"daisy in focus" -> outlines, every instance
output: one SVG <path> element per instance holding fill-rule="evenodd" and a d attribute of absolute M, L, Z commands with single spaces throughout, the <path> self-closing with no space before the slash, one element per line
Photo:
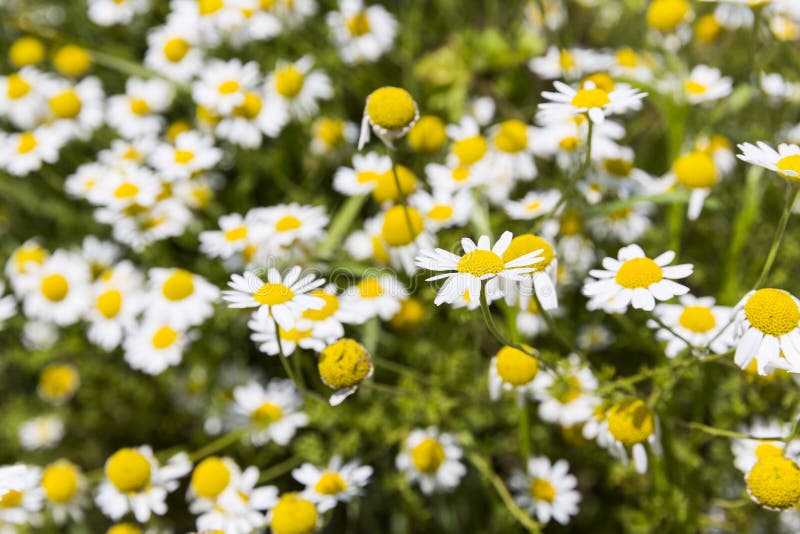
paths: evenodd
<path fill-rule="evenodd" d="M 688 294 L 680 297 L 679 304 L 657 304 L 652 313 L 674 331 L 672 332 L 662 327 L 654 321 L 649 321 L 648 326 L 657 330 L 656 337 L 661 341 L 668 342 L 664 353 L 670 358 L 674 358 L 682 351 L 686 349 L 709 347 L 714 354 L 721 354 L 728 350 L 733 344 L 733 330 L 730 323 L 733 311 L 730 307 L 715 305 L 714 297 L 695 297 Z M 689 341 L 692 345 L 688 345 L 674 333 Z"/>
<path fill-rule="evenodd" d="M 624 313 L 630 304 L 634 309 L 652 311 L 655 307 L 656 300 L 663 301 L 688 293 L 690 288 L 673 281 L 691 276 L 694 267 L 690 264 L 668 265 L 675 259 L 675 253 L 670 250 L 653 259 L 647 258 L 643 250 L 636 244 L 620 248 L 617 259 L 607 257 L 602 260 L 603 269 L 594 269 L 589 272 L 591 277 L 584 283 L 583 294 L 590 298 L 587 309 L 602 309 L 610 313 Z"/>
<path fill-rule="evenodd" d="M 570 516 L 577 515 L 581 496 L 577 489 L 577 480 L 575 476 L 569 473 L 569 465 L 566 460 L 560 459 L 554 462 L 543 456 L 528 458 L 526 473 L 518 471 L 511 476 L 509 483 L 510 488 L 514 491 L 516 503 L 543 524 L 548 523 L 551 519 L 563 525 L 569 524 Z"/>
<path fill-rule="evenodd" d="M 374 132 L 386 145 L 391 147 L 395 139 L 402 137 L 411 129 L 419 118 L 419 111 L 416 103 L 411 95 L 405 89 L 387 86 L 375 90 L 367 97 L 361 125 L 358 147 L 360 151 L 370 139 L 370 131 Z"/>
<path fill-rule="evenodd" d="M 784 369 L 795 373 L 800 372 L 800 301 L 790 293 L 781 289 L 771 288 L 764 288 L 747 293 L 735 307 L 737 340 L 734 361 L 741 369 L 746 369 L 755 358 L 759 375 L 765 376 L 775 369 Z"/>
<path fill-rule="evenodd" d="M 800 146 L 793 144 L 779 144 L 777 151 L 764 142 L 759 142 L 755 145 L 748 143 L 737 145 L 741 152 L 737 157 L 743 161 L 766 168 L 775 172 L 785 179 L 796 182 L 800 182 Z"/>
<path fill-rule="evenodd" d="M 541 116 L 544 120 L 557 116 L 586 114 L 593 123 L 601 123 L 610 115 L 621 114 L 631 110 L 641 109 L 641 101 L 647 94 L 629 86 L 618 84 L 610 93 L 599 87 L 593 82 L 585 82 L 578 90 L 558 81 L 554 83 L 556 92 L 544 91 L 542 97 L 550 102 L 539 104 Z"/>
<path fill-rule="evenodd" d="M 320 469 L 309 463 L 306 463 L 292 471 L 292 477 L 299 483 L 305 486 L 302 495 L 315 503 L 321 514 L 333 508 L 340 502 L 348 502 L 354 497 L 360 495 L 373 473 L 373 467 L 366 465 L 362 465 L 356 460 L 344 463 L 341 457 L 334 456 L 327 467 Z"/>
<path fill-rule="evenodd" d="M 397 468 L 405 473 L 410 482 L 419 484 L 421 491 L 428 496 L 438 490 L 449 491 L 457 487 L 466 470 L 465 466 L 460 462 L 463 453 L 454 436 L 446 433 L 441 433 L 435 428 L 413 430 L 405 440 L 402 450 L 398 455 L 395 463 Z"/>

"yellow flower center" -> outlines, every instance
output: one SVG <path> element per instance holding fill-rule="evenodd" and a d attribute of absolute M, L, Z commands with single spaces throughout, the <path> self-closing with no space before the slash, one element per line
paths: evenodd
<path fill-rule="evenodd" d="M 706 152 L 696 150 L 678 158 L 673 166 L 673 171 L 678 182 L 688 188 L 705 188 L 710 187 L 716 183 L 718 179 L 718 173 L 712 157 Z"/>
<path fill-rule="evenodd" d="M 281 407 L 269 402 L 264 402 L 251 413 L 250 417 L 252 422 L 260 426 L 267 426 L 281 419 L 283 415 L 283 411 Z"/>
<path fill-rule="evenodd" d="M 141 116 L 145 115 L 150 113 L 151 109 L 147 101 L 143 99 L 139 98 L 132 98 L 129 103 L 130 105 L 130 110 L 134 115 Z"/>
<path fill-rule="evenodd" d="M 218 92 L 221 94 L 232 94 L 240 90 L 241 86 L 237 80 L 227 80 L 218 85 Z"/>
<path fill-rule="evenodd" d="M 390 322 L 393 327 L 398 330 L 410 330 L 421 325 L 425 316 L 425 309 L 420 301 L 412 297 L 408 297 L 402 301 L 400 310 L 391 318 Z"/>
<path fill-rule="evenodd" d="M 157 349 L 165 349 L 174 344 L 178 337 L 178 332 L 170 327 L 165 325 L 159 328 L 152 337 L 152 345 Z"/>
<path fill-rule="evenodd" d="M 25 245 L 19 248 L 13 255 L 13 259 L 16 270 L 22 274 L 26 274 L 26 265 L 29 263 L 34 263 L 40 265 L 43 263 L 47 254 L 44 249 L 34 243 L 33 245 Z"/>
<path fill-rule="evenodd" d="M 673 32 L 688 16 L 691 10 L 689 3 L 685 0 L 654 0 L 647 12 L 647 24 L 651 27 L 662 32 Z"/>
<path fill-rule="evenodd" d="M 468 168 L 463 166 L 458 166 L 453 169 L 451 173 L 451 177 L 453 181 L 457 182 L 461 182 L 469 178 L 470 172 Z"/>
<path fill-rule="evenodd" d="M 49 106 L 54 116 L 61 119 L 71 119 L 77 117 L 82 108 L 82 102 L 74 90 L 70 89 L 62 92 L 50 98 L 49 102 Z"/>
<path fill-rule="evenodd" d="M 602 72 L 598 72 L 584 78 L 581 84 L 582 88 L 587 82 L 593 83 L 595 87 L 600 89 L 610 94 L 615 88 L 615 81 L 607 74 Z"/>
<path fill-rule="evenodd" d="M 408 206 L 394 206 L 388 210 L 385 214 L 381 232 L 381 236 L 388 245 L 394 247 L 402 247 L 411 244 L 423 230 L 423 220 L 421 215 L 415 208 Z"/>
<path fill-rule="evenodd" d="M 115 189 L 114 193 L 114 197 L 120 199 L 129 199 L 137 195 L 139 191 L 139 187 L 135 184 L 128 182 L 124 182 Z"/>
<path fill-rule="evenodd" d="M 162 295 L 169 300 L 174 301 L 182 300 L 193 294 L 195 288 L 192 273 L 182 269 L 175 269 L 165 281 L 162 285 Z"/>
<path fill-rule="evenodd" d="M 175 150 L 174 159 L 175 163 L 182 164 L 187 164 L 194 159 L 195 155 L 192 151 L 186 150 L 182 150 L 179 149 Z"/>
<path fill-rule="evenodd" d="M 248 230 L 246 226 L 238 226 L 238 227 L 228 230 L 224 232 L 224 238 L 228 241 L 232 242 L 241 240 L 246 238 L 248 234 Z"/>
<path fill-rule="evenodd" d="M 305 79 L 305 75 L 292 65 L 289 65 L 277 71 L 275 75 L 275 88 L 278 93 L 285 98 L 292 99 L 298 96 L 304 85 Z"/>
<path fill-rule="evenodd" d="M 145 489 L 150 484 L 151 470 L 151 463 L 145 456 L 136 449 L 128 448 L 123 448 L 114 453 L 108 460 L 105 467 L 106 475 L 112 484 L 122 493 L 136 493 Z"/>
<path fill-rule="evenodd" d="M 444 124 L 442 120 L 435 116 L 426 115 L 420 118 L 418 122 L 412 127 L 408 134 L 408 140 L 409 144 L 414 150 L 423 152 L 432 153 L 441 149 L 447 141 L 447 137 Z"/>
<path fill-rule="evenodd" d="M 630 174 L 634 167 L 633 162 L 625 159 L 617 158 L 604 159 L 603 163 L 604 169 L 611 175 L 617 178 L 627 178 Z"/>
<path fill-rule="evenodd" d="M 302 340 L 308 338 L 311 334 L 311 330 L 301 330 L 297 328 L 293 328 L 289 330 L 286 330 L 279 326 L 278 330 L 282 341 L 287 341 L 297 343 Z"/>
<path fill-rule="evenodd" d="M 617 283 L 622 286 L 629 289 L 640 288 L 646 288 L 655 283 L 663 280 L 663 271 L 652 259 L 646 258 L 635 258 L 626 261 L 622 264 L 617 273 L 615 278 Z"/>
<path fill-rule="evenodd" d="M 429 210 L 427 214 L 428 218 L 437 221 L 446 221 L 450 219 L 453 215 L 454 211 L 453 207 L 449 205 L 443 205 L 439 204 L 441 205 L 436 205 Z"/>
<path fill-rule="evenodd" d="M 45 56 L 45 48 L 41 41 L 32 37 L 26 36 L 18 39 L 12 44 L 9 50 L 9 61 L 16 67 L 20 67 L 28 65 L 34 65 L 43 61 Z"/>
<path fill-rule="evenodd" d="M 174 63 L 180 62 L 188 52 L 190 48 L 189 42 L 181 38 L 171 38 L 163 45 L 163 54 L 168 60 Z"/>
<path fill-rule="evenodd" d="M 538 371 L 538 361 L 524 352 L 515 348 L 508 346 L 504 346 L 498 351 L 495 364 L 498 375 L 506 382 L 515 386 L 521 386 L 529 383 L 536 375 Z M 524 346 L 527 350 L 531 347 Z"/>
<path fill-rule="evenodd" d="M 569 51 L 565 49 L 561 49 L 559 55 L 559 64 L 562 70 L 568 70 L 574 68 L 576 64 L 572 55 Z"/>
<path fill-rule="evenodd" d="M 11 490 L 3 495 L 0 499 L 0 508 L 17 508 L 22 505 L 23 497 L 23 492 L 15 490 Z"/>
<path fill-rule="evenodd" d="M 790 294 L 783 290 L 771 288 L 764 288 L 756 291 L 748 300 L 744 307 L 746 317 L 753 327 L 768 335 L 779 337 L 789 333 L 798 328 L 800 320 L 800 309 Z"/>
<path fill-rule="evenodd" d="M 198 10 L 200 15 L 204 16 L 212 14 L 222 9 L 223 5 L 223 0 L 199 0 L 198 5 Z"/>
<path fill-rule="evenodd" d="M 292 215 L 286 215 L 277 221 L 275 225 L 275 230 L 278 232 L 285 232 L 289 231 L 294 230 L 302 226 L 302 222 L 296 217 Z"/>
<path fill-rule="evenodd" d="M 215 499 L 229 485 L 231 478 L 231 473 L 224 461 L 220 458 L 216 456 L 211 456 L 201 461 L 194 470 L 191 477 L 191 485 L 197 495 L 207 499 Z"/>
<path fill-rule="evenodd" d="M 697 39 L 702 42 L 709 43 L 716 41 L 723 29 L 723 27 L 717 20 L 713 13 L 709 13 L 700 17 L 695 25 L 694 32 Z"/>
<path fill-rule="evenodd" d="M 445 460 L 445 452 L 443 447 L 439 441 L 433 438 L 428 437 L 419 443 L 411 452 L 412 461 L 416 469 L 426 474 L 434 474 Z"/>
<path fill-rule="evenodd" d="M 44 396 L 51 399 L 59 400 L 64 398 L 74 392 L 77 387 L 79 378 L 77 371 L 71 365 L 63 364 L 54 364 L 44 369 L 41 374 L 39 380 L 39 388 Z"/>
<path fill-rule="evenodd" d="M 713 329 L 716 325 L 716 320 L 710 308 L 705 306 L 686 306 L 683 310 L 679 318 L 679 324 L 684 328 L 696 333 L 706 333 Z"/>
<path fill-rule="evenodd" d="M 553 486 L 549 481 L 541 478 L 533 478 L 530 484 L 529 491 L 531 496 L 534 500 L 552 503 L 555 498 L 556 494 L 555 488 Z"/>
<path fill-rule="evenodd" d="M 653 434 L 655 426 L 655 418 L 653 412 L 644 402 L 638 399 L 628 399 L 618 403 L 611 407 L 607 415 L 608 427 L 613 437 L 628 447 L 645 441 Z"/>
<path fill-rule="evenodd" d="M 314 488 L 316 492 L 325 495 L 335 495 L 340 493 L 347 488 L 347 484 L 340 474 L 335 472 L 324 472 L 321 476 Z"/>
<path fill-rule="evenodd" d="M 568 136 L 561 139 L 559 143 L 559 148 L 565 151 L 570 152 L 576 150 L 580 143 L 580 140 L 575 136 Z"/>
<path fill-rule="evenodd" d="M 577 108 L 599 108 L 608 105 L 610 102 L 609 94 L 602 89 L 598 88 L 590 89 L 580 88 L 570 102 L 571 105 Z"/>
<path fill-rule="evenodd" d="M 17 152 L 20 154 L 26 154 L 34 150 L 38 146 L 38 142 L 34 134 L 30 132 L 22 132 L 19 137 L 17 148 Z"/>
<path fill-rule="evenodd" d="M 98 296 L 95 302 L 95 307 L 102 315 L 108 319 L 111 319 L 117 316 L 120 310 L 122 301 L 122 295 L 120 291 L 116 289 L 109 289 Z"/>
<path fill-rule="evenodd" d="M 630 49 L 622 49 L 617 52 L 615 56 L 617 61 L 620 65 L 625 67 L 632 68 L 637 66 L 639 62 L 639 56 L 634 50 Z"/>
<path fill-rule="evenodd" d="M 361 344 L 351 339 L 344 338 L 326 347 L 321 353 L 318 362 L 318 371 L 323 382 L 331 388 L 336 390 L 353 387 L 361 382 L 369 373 L 372 369 L 372 363 L 369 355 Z"/>
<path fill-rule="evenodd" d="M 66 278 L 60 274 L 52 274 L 42 278 L 40 288 L 42 294 L 49 300 L 53 302 L 60 302 L 66 297 L 69 291 L 69 284 Z"/>
<path fill-rule="evenodd" d="M 687 93 L 694 95 L 700 95 L 704 94 L 709 89 L 704 85 L 692 79 L 689 79 L 684 82 L 684 87 Z"/>
<path fill-rule="evenodd" d="M 251 92 L 246 92 L 244 98 L 244 99 L 242 104 L 234 108 L 234 115 L 240 117 L 250 120 L 256 119 L 261 111 L 264 103 L 258 94 Z"/>
<path fill-rule="evenodd" d="M 306 310 L 302 313 L 302 317 L 313 321 L 322 321 L 334 315 L 340 306 L 338 297 L 325 291 L 322 289 L 317 289 L 309 293 L 312 296 L 317 297 L 323 300 L 324 304 L 322 308 L 317 310 L 313 309 Z"/>
<path fill-rule="evenodd" d="M 458 158 L 461 165 L 467 167 L 481 160 L 488 150 L 488 144 L 485 138 L 479 134 L 474 136 L 465 138 L 454 142 L 452 146 L 452 151 Z"/>
<path fill-rule="evenodd" d="M 22 76 L 14 72 L 7 77 L 7 97 L 12 100 L 18 99 L 23 97 L 30 92 L 31 86 Z"/>
<path fill-rule="evenodd" d="M 460 273 L 466 273 L 479 278 L 488 274 L 498 274 L 502 272 L 505 264 L 502 258 L 492 251 L 476 249 L 462 256 L 457 263 L 456 270 Z"/>
<path fill-rule="evenodd" d="M 415 119 L 417 115 L 417 106 L 411 95 L 404 89 L 396 87 L 382 87 L 371 93 L 367 99 L 366 113 L 372 123 L 387 130 L 400 130 L 410 125 Z"/>
<path fill-rule="evenodd" d="M 270 529 L 273 534 L 309 534 L 316 529 L 318 520 L 318 514 L 316 506 L 296 493 L 287 493 L 281 497 L 278 503 L 272 511 L 272 517 L 270 523 Z"/>
<path fill-rule="evenodd" d="M 379 203 L 383 203 L 390 200 L 395 201 L 399 200 L 397 185 L 392 169 L 381 174 L 373 173 L 376 177 L 376 183 L 372 193 L 374 199 Z M 406 167 L 398 164 L 395 168 L 400 187 L 405 197 L 415 190 L 417 185 L 416 177 L 412 171 Z M 368 179 L 368 175 L 363 177 L 359 176 L 359 181 Z"/>
<path fill-rule="evenodd" d="M 313 130 L 315 138 L 319 139 L 327 147 L 335 147 L 341 144 L 344 140 L 344 121 L 337 119 L 322 118 L 315 122 Z"/>
<path fill-rule="evenodd" d="M 558 375 L 554 380 L 552 384 L 548 389 L 548 393 L 561 404 L 568 404 L 579 398 L 583 393 L 583 389 L 580 382 L 576 376 L 564 376 Z"/>
<path fill-rule="evenodd" d="M 85 73 L 91 67 L 92 61 L 90 54 L 81 47 L 74 45 L 65 45 L 58 50 L 54 56 L 52 61 L 57 70 L 66 76 L 77 77 Z"/>
<path fill-rule="evenodd" d="M 132 524 L 126 523 L 121 523 L 123 524 L 118 524 L 111 527 L 106 531 L 106 534 L 142 534 L 142 530 L 136 526 Z"/>
<path fill-rule="evenodd" d="M 528 141 L 527 128 L 526 124 L 518 120 L 506 120 L 500 124 L 500 127 L 494 137 L 494 144 L 500 151 L 508 153 L 514 153 L 522 151 L 526 149 L 528 145 Z"/>
<path fill-rule="evenodd" d="M 358 37 L 362 36 L 370 32 L 370 25 L 366 12 L 362 11 L 349 18 L 347 22 L 347 28 L 351 36 Z"/>
<path fill-rule="evenodd" d="M 384 293 L 383 288 L 380 282 L 377 278 L 365 278 L 358 283 L 357 287 L 359 294 L 362 298 L 369 299 L 380 297 Z"/>
<path fill-rule="evenodd" d="M 760 459 L 771 457 L 782 457 L 784 452 L 782 448 L 775 445 L 771 443 L 764 443 L 759 445 L 754 452 L 755 456 Z"/>
<path fill-rule="evenodd" d="M 749 490 L 754 499 L 762 505 L 772 509 L 783 510 L 788 509 L 796 505 L 800 499 L 800 470 L 792 460 L 784 457 L 767 457 L 759 460 L 752 468 L 745 478 Z"/>
<path fill-rule="evenodd" d="M 782 173 L 781 174 L 795 180 L 800 180 L 800 154 L 796 154 L 782 158 L 776 163 L 776 167 L 781 171 L 792 171 L 798 174 L 795 176 L 788 176 Z"/>
<path fill-rule="evenodd" d="M 65 460 L 60 460 L 45 467 L 42 476 L 41 483 L 46 495 L 49 500 L 58 503 L 66 503 L 72 500 L 79 488 L 80 472 L 76 466 L 70 462 Z"/>
<path fill-rule="evenodd" d="M 294 297 L 294 293 L 288 286 L 278 283 L 274 283 L 266 282 L 253 295 L 254 300 L 261 305 L 265 305 L 270 306 L 282 304 L 289 301 Z"/>
<path fill-rule="evenodd" d="M 526 254 L 542 249 L 541 260 L 537 263 L 526 266 L 532 268 L 536 271 L 544 270 L 556 257 L 554 249 L 547 241 L 540 237 L 530 234 L 522 234 L 513 238 L 503 255 L 502 261 L 507 263 Z"/>

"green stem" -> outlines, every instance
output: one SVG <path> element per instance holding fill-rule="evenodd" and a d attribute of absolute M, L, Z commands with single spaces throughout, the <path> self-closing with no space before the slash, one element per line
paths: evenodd
<path fill-rule="evenodd" d="M 207 456 L 211 455 L 224 449 L 240 440 L 247 431 L 244 429 L 237 429 L 216 439 L 194 452 L 189 454 L 189 458 L 192 463 L 195 463 Z"/>
<path fill-rule="evenodd" d="M 259 484 L 263 484 L 276 478 L 290 471 L 294 468 L 302 463 L 302 459 L 295 456 L 293 456 L 261 472 L 258 481 Z"/>
<path fill-rule="evenodd" d="M 690 351 L 694 348 L 691 342 L 683 336 L 679 334 L 671 327 L 663 322 L 660 318 L 653 314 L 651 317 L 653 321 L 657 323 L 660 327 L 664 329 L 687 345 L 687 347 Z"/>
<path fill-rule="evenodd" d="M 523 465 L 526 465 L 531 455 L 530 424 L 527 403 L 523 398 L 519 404 L 519 413 L 518 430 L 520 445 L 520 452 Z"/>
<path fill-rule="evenodd" d="M 280 328 L 273 316 L 273 322 L 275 329 L 276 340 L 278 348 L 279 354 L 278 356 L 281 363 L 287 376 L 293 383 L 298 390 L 302 393 L 303 391 L 295 377 L 294 373 L 288 362 L 283 350 L 281 337 Z"/>
<path fill-rule="evenodd" d="M 348 198 L 340 207 L 332 219 L 326 238 L 320 245 L 318 251 L 318 256 L 322 259 L 326 259 L 337 249 L 352 225 L 368 195 L 357 195 Z"/>
<path fill-rule="evenodd" d="M 550 332 L 563 347 L 572 352 L 586 359 L 586 355 L 563 334 L 549 311 L 543 308 L 538 297 L 534 292 L 533 296 L 536 302 L 539 313 L 544 320 Z"/>
<path fill-rule="evenodd" d="M 766 441 L 784 441 L 785 438 L 781 437 L 758 437 L 734 431 L 714 427 L 700 423 L 694 422 L 688 422 L 680 420 L 676 420 L 677 423 L 688 428 L 700 431 L 710 435 L 738 439 L 742 439 Z"/>
<path fill-rule="evenodd" d="M 765 283 L 774 263 L 788 223 L 794 203 L 800 191 L 800 187 L 796 187 L 787 182 L 786 199 L 784 209 L 771 245 L 767 258 L 760 275 L 753 289 L 760 289 Z"/>

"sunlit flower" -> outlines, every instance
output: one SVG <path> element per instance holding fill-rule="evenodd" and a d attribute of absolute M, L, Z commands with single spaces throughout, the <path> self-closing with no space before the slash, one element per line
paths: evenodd
<path fill-rule="evenodd" d="M 266 85 L 267 92 L 285 103 L 291 117 L 301 120 L 307 119 L 318 113 L 320 101 L 332 98 L 333 91 L 330 79 L 325 73 L 313 70 L 314 62 L 313 57 L 305 56 L 294 62 L 279 61 L 274 70 L 267 76 Z"/>
<path fill-rule="evenodd" d="M 687 347 L 685 342 L 667 329 L 663 328 L 654 321 L 648 322 L 648 326 L 657 330 L 656 337 L 660 340 L 668 342 L 664 353 L 670 358 L 674 358 L 682 351 L 688 348 L 702 348 L 711 343 L 710 350 L 717 354 L 725 353 L 733 343 L 733 330 L 730 323 L 733 310 L 729 307 L 715 305 L 714 297 L 706 297 L 698 298 L 688 294 L 680 297 L 680 304 L 658 304 L 653 311 L 654 315 L 679 335 L 691 343 L 691 347 Z"/>
<path fill-rule="evenodd" d="M 734 438 L 731 443 L 731 450 L 734 456 L 734 466 L 743 473 L 747 473 L 760 459 L 770 457 L 787 457 L 796 461 L 800 455 L 800 440 L 795 439 L 786 443 L 781 440 L 791 434 L 791 425 L 773 420 L 766 420 L 756 417 L 750 425 L 744 425 L 739 428 L 739 432 L 753 437 L 755 439 Z M 772 439 L 758 439 L 760 438 L 774 438 Z"/>
<path fill-rule="evenodd" d="M 393 275 L 385 274 L 378 276 L 367 276 L 345 290 L 342 295 L 342 303 L 354 308 L 358 308 L 363 314 L 364 320 L 377 316 L 384 320 L 389 320 L 401 309 L 401 301 L 408 296 L 408 291 Z"/>
<path fill-rule="evenodd" d="M 593 82 L 585 82 L 579 89 L 575 89 L 557 80 L 554 85 L 557 92 L 544 91 L 542 95 L 548 102 L 539 105 L 542 117 L 546 120 L 554 116 L 586 114 L 594 123 L 601 123 L 610 115 L 625 113 L 630 110 L 635 110 L 641 108 L 641 101 L 647 94 L 626 85 L 618 84 L 610 93 L 599 87 Z"/>
<path fill-rule="evenodd" d="M 251 381 L 245 385 L 234 388 L 233 393 L 234 404 L 233 409 L 236 416 L 248 429 L 251 442 L 256 446 L 260 446 L 272 440 L 280 446 L 288 445 L 298 428 L 306 426 L 309 420 L 307 415 L 301 411 L 303 401 L 290 380 L 273 379 L 264 388 L 259 382 Z"/>
<path fill-rule="evenodd" d="M 343 61 L 348 64 L 355 64 L 374 61 L 391 48 L 396 32 L 397 22 L 391 14 L 381 5 L 375 5 L 365 6 L 361 0 L 339 0 L 339 11 L 332 11 L 327 13 L 326 20 L 331 30 Z"/>
<path fill-rule="evenodd" d="M 533 382 L 539 370 L 537 360 L 525 352 L 510 346 L 503 346 L 490 361 L 489 370 L 489 392 L 491 400 L 497 401 L 503 391 L 514 391 L 519 402 L 524 402 L 526 397 L 533 397 Z M 532 350 L 526 346 L 526 350 Z"/>
<path fill-rule="evenodd" d="M 354 497 L 359 496 L 373 474 L 373 468 L 367 465 L 363 465 L 357 460 L 344 463 L 341 457 L 334 456 L 327 467 L 320 469 L 309 463 L 306 463 L 292 471 L 293 478 L 305 487 L 302 495 L 316 504 L 321 514 L 333 508 L 340 502 L 348 502 Z"/>
<path fill-rule="evenodd" d="M 125 361 L 133 368 L 152 375 L 157 375 L 165 371 L 168 367 L 177 365 L 181 362 L 184 350 L 192 338 L 183 326 L 178 326 L 179 320 L 168 316 L 151 316 L 143 323 L 135 327 L 125 338 L 123 344 L 125 350 L 124 355 Z"/>
<path fill-rule="evenodd" d="M 746 369 L 753 359 L 757 360 L 759 375 L 768 375 L 772 369 L 784 369 L 793 372 L 800 372 L 800 301 L 790 293 L 781 289 L 766 288 L 748 292 L 735 307 L 737 332 L 738 337 L 734 361 L 741 368 Z"/>
<path fill-rule="evenodd" d="M 457 487 L 461 479 L 466 474 L 466 469 L 460 460 L 463 454 L 454 435 L 446 433 L 441 433 L 435 428 L 413 430 L 406 439 L 401 450 L 396 459 L 396 467 L 405 473 L 410 482 L 419 484 L 421 491 L 428 496 L 438 490 L 445 491 L 450 491 Z"/>
<path fill-rule="evenodd" d="M 358 147 L 360 151 L 370 138 L 370 131 L 374 132 L 386 145 L 392 146 L 394 140 L 405 135 L 419 118 L 419 111 L 416 103 L 411 95 L 403 88 L 387 86 L 375 90 L 367 97 L 361 125 Z"/>
<path fill-rule="evenodd" d="M 737 146 L 742 152 L 736 156 L 743 161 L 766 168 L 775 172 L 785 179 L 796 182 L 800 181 L 800 146 L 792 144 L 780 144 L 777 151 L 767 144 L 763 142 L 759 142 L 755 145 L 745 143 Z"/>
<path fill-rule="evenodd" d="M 517 471 L 512 476 L 509 482 L 510 487 L 515 493 L 515 500 L 518 505 L 536 517 L 539 522 L 545 524 L 552 519 L 564 526 L 569 523 L 570 517 L 577 514 L 581 496 L 577 489 L 577 480 L 575 476 L 569 473 L 569 465 L 566 460 L 560 459 L 553 463 L 547 458 L 542 456 L 528 458 L 526 472 Z"/>

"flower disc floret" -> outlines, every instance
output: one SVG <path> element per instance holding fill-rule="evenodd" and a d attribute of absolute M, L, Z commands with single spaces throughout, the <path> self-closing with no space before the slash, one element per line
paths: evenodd
<path fill-rule="evenodd" d="M 382 87 L 370 94 L 367 100 L 366 111 L 370 121 L 374 124 L 388 130 L 400 130 L 410 125 L 415 119 L 417 115 L 417 105 L 411 96 L 406 90 L 396 87 Z"/>
<path fill-rule="evenodd" d="M 272 511 L 272 517 L 270 523 L 271 532 L 275 534 L 309 534 L 315 530 L 318 522 L 318 513 L 314 504 L 303 498 L 298 493 L 289 493 L 282 496 L 275 507 Z"/>
<path fill-rule="evenodd" d="M 493 252 L 486 250 L 477 249 L 463 255 L 458 262 L 456 268 L 459 273 L 466 273 L 479 278 L 489 275 L 495 275 L 502 272 L 505 264 L 502 258 Z"/>
<path fill-rule="evenodd" d="M 651 409 L 642 401 L 638 399 L 629 399 L 618 403 L 611 407 L 607 415 L 608 428 L 613 437 L 625 445 L 630 446 L 644 442 L 653 434 L 655 427 L 655 416 Z"/>
<path fill-rule="evenodd" d="M 784 457 L 771 456 L 758 460 L 747 475 L 746 480 L 748 490 L 754 499 L 763 506 L 776 510 L 784 510 L 795 506 L 800 500 L 800 469 L 792 460 Z"/>
<path fill-rule="evenodd" d="M 766 334 L 777 337 L 782 336 L 798 328 L 800 321 L 800 309 L 792 296 L 784 290 L 771 288 L 759 289 L 751 295 L 744 307 L 746 317 L 752 326 Z"/>
<path fill-rule="evenodd" d="M 506 382 L 515 386 L 521 386 L 530 383 L 536 375 L 538 371 L 538 364 L 537 360 L 524 352 L 516 348 L 508 346 L 504 346 L 498 352 L 495 366 L 499 376 Z M 530 348 L 525 346 L 526 350 Z"/>
<path fill-rule="evenodd" d="M 321 378 L 325 384 L 333 389 L 346 389 L 357 385 L 369 375 L 372 369 L 371 359 L 365 348 L 354 340 L 346 338 L 327 346 L 321 353 L 318 364 L 318 368 Z"/>
<path fill-rule="evenodd" d="M 151 474 L 151 466 L 150 462 L 142 453 L 135 449 L 129 448 L 123 448 L 114 453 L 108 460 L 105 467 L 106 475 L 111 482 L 120 492 L 127 493 L 135 493 L 144 490 L 150 482 Z"/>
<path fill-rule="evenodd" d="M 427 437 L 412 449 L 411 454 L 412 461 L 416 469 L 426 474 L 434 474 L 445 460 L 445 452 L 443 447 L 439 441 L 433 438 Z"/>
<path fill-rule="evenodd" d="M 663 272 L 660 266 L 654 260 L 644 257 L 630 259 L 624 262 L 620 267 L 615 278 L 617 283 L 622 286 L 629 289 L 642 288 L 646 288 L 655 283 L 663 280 Z"/>

